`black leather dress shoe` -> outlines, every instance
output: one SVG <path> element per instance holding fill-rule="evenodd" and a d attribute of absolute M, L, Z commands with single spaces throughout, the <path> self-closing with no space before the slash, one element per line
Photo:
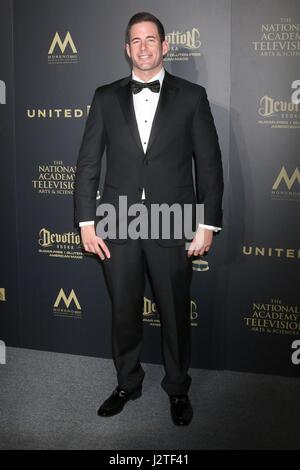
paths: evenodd
<path fill-rule="evenodd" d="M 172 420 L 175 425 L 187 425 L 191 422 L 193 415 L 193 411 L 188 395 L 184 394 L 180 395 L 170 395 L 171 412 Z"/>
<path fill-rule="evenodd" d="M 129 391 L 124 390 L 119 387 L 116 388 L 111 395 L 100 407 L 98 411 L 98 416 L 106 417 L 116 415 L 122 411 L 126 402 L 130 400 L 134 400 L 138 398 L 142 395 L 142 386 L 137 388 Z"/>

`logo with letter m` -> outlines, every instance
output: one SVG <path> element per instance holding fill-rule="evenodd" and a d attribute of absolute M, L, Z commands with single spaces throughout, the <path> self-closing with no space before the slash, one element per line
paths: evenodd
<path fill-rule="evenodd" d="M 61 288 L 58 295 L 56 300 L 54 306 L 55 307 L 57 308 L 62 301 L 63 301 L 67 309 L 70 305 L 72 301 L 74 302 L 78 310 L 82 310 L 75 293 L 73 288 L 68 297 L 66 295 L 63 289 Z"/>
<path fill-rule="evenodd" d="M 289 191 L 292 187 L 296 180 L 300 183 L 300 173 L 298 168 L 297 166 L 291 177 L 288 176 L 287 171 L 286 171 L 284 166 L 283 166 L 272 188 L 272 189 L 276 190 L 279 186 L 283 179 Z"/>
<path fill-rule="evenodd" d="M 74 54 L 78 52 L 75 46 L 72 38 L 69 31 L 68 31 L 63 42 L 62 41 L 57 31 L 56 33 L 49 49 L 48 54 L 53 54 L 54 48 L 55 50 L 56 44 L 60 49 L 62 54 L 64 53 L 67 46 L 69 44 Z"/>

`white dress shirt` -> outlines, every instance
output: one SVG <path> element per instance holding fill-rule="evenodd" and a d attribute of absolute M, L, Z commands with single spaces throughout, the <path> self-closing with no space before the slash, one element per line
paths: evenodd
<path fill-rule="evenodd" d="M 139 93 L 133 94 L 133 104 L 140 137 L 144 153 L 146 153 L 150 136 L 152 126 L 160 95 L 162 85 L 165 74 L 163 66 L 162 68 L 156 75 L 151 78 L 151 82 L 159 79 L 160 85 L 160 91 L 157 93 L 152 91 L 148 88 L 142 89 Z M 199 224 L 199 226 L 216 231 L 222 230 L 221 228 L 203 224 Z M 94 221 L 88 221 L 84 222 L 80 222 L 79 226 L 89 225 L 94 223 Z M 132 79 L 140 82 L 144 82 L 132 72 Z M 143 189 L 141 198 L 143 201 L 146 197 L 144 187 Z"/>

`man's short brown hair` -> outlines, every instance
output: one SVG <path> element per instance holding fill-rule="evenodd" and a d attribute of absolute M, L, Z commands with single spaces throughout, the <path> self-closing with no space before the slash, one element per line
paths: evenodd
<path fill-rule="evenodd" d="M 126 35 L 125 40 L 128 45 L 130 42 L 130 30 L 133 25 L 146 21 L 152 22 L 156 24 L 161 42 L 165 41 L 165 32 L 164 27 L 158 18 L 151 14 L 152 13 L 144 12 L 139 12 L 132 16 L 129 21 L 126 30 Z"/>

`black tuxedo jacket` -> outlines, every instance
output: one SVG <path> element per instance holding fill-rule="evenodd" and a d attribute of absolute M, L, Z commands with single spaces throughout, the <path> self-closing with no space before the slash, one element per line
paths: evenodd
<path fill-rule="evenodd" d="M 218 138 L 205 89 L 200 86 L 165 72 L 163 83 L 146 154 L 143 150 L 135 116 L 130 82 L 131 76 L 96 89 L 87 120 L 77 163 L 74 197 L 75 201 L 75 222 L 96 220 L 96 195 L 99 183 L 102 155 L 106 149 L 107 169 L 103 193 L 100 202 L 117 204 L 119 195 L 127 195 L 129 204 L 141 202 L 142 189 L 145 188 L 147 205 L 167 203 L 204 203 L 204 224 L 222 227 L 222 215 L 223 174 Z M 196 188 L 193 183 L 192 161 L 194 157 Z"/>

